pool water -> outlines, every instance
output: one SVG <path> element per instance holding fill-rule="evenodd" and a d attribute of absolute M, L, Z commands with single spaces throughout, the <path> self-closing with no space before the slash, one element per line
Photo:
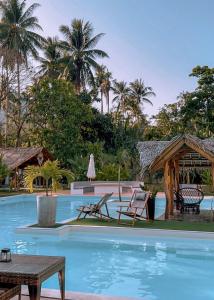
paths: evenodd
<path fill-rule="evenodd" d="M 0 223 L 1 234 L 0 239 L 0 247 L 10 247 L 13 253 L 52 255 L 66 255 L 66 289 L 68 290 L 110 295 L 132 297 L 149 300 L 177 300 L 186 299 L 191 300 L 214 299 L 213 279 L 214 261 L 214 240 L 195 240 L 137 236 L 133 234 L 123 234 L 107 233 L 103 234 L 90 232 L 74 232 L 60 236 L 54 236 L 31 234 L 16 234 L 14 230 L 19 226 L 36 222 L 36 202 L 34 196 L 12 197 L 5 201 L 0 201 L 0 210 L 1 214 Z M 84 203 L 95 202 L 100 198 L 93 197 L 63 196 L 58 200 L 57 219 L 59 221 L 76 216 L 75 208 Z M 44 283 L 43 287 L 52 288 L 58 288 L 57 276 L 54 276 Z M 158 202 L 160 212 L 164 203 L 163 199 Z"/>

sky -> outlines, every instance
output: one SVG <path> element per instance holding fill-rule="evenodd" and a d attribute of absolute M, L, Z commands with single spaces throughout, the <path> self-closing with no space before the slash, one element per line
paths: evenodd
<path fill-rule="evenodd" d="M 156 93 L 156 97 L 152 99 L 153 105 L 145 104 L 144 112 L 150 116 L 158 112 L 164 104 L 173 103 L 181 92 L 193 90 L 196 85 L 195 79 L 188 76 L 195 65 L 207 65 L 213 68 L 214 56 L 214 0 L 208 0 L 97 0 L 27 0 L 28 5 L 34 2 L 42 4 L 35 13 L 38 17 L 45 36 L 57 36 L 62 38 L 59 32 L 59 25 L 70 25 L 73 18 L 80 18 L 91 22 L 95 29 L 95 35 L 102 32 L 106 34 L 96 47 L 108 52 L 109 58 L 101 60 L 112 73 L 114 78 L 128 82 L 132 81 L 138 78 L 142 78 L 147 86 L 151 86 Z"/>

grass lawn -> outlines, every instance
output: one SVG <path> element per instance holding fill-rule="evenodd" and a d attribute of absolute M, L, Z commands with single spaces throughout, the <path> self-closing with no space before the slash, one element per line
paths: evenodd
<path fill-rule="evenodd" d="M 60 223 L 56 223 L 56 224 L 50 227 L 41 227 L 37 224 L 35 224 L 28 227 L 37 228 L 58 228 L 64 225 Z"/>
<path fill-rule="evenodd" d="M 134 228 L 162 229 L 173 230 L 178 230 L 197 231 L 201 231 L 214 232 L 214 223 L 210 222 L 211 223 L 205 222 L 192 222 L 180 221 L 170 220 L 168 221 L 150 221 L 148 222 L 144 221 L 140 221 L 136 222 Z M 98 219 L 87 218 L 89 219 L 84 219 L 77 221 L 75 220 L 67 223 L 67 224 L 72 225 L 79 225 L 100 226 L 108 226 L 127 227 L 132 227 L 131 222 L 127 220 L 123 220 L 124 225 L 118 225 L 117 220 L 106 221 L 102 221 Z"/>

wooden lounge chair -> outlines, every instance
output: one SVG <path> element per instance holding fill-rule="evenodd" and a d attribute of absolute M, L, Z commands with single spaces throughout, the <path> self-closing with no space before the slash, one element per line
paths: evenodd
<path fill-rule="evenodd" d="M 143 220 L 148 219 L 148 208 L 147 204 L 151 194 L 150 192 L 140 192 L 136 190 L 135 190 L 130 201 L 128 206 L 121 205 L 120 208 L 121 209 L 117 211 L 119 215 L 118 218 L 118 224 L 122 224 L 121 221 L 121 215 L 124 215 L 133 219 L 132 225 L 133 227 L 137 219 L 138 220 Z M 146 212 L 146 216 L 143 215 L 144 211 Z"/>
<path fill-rule="evenodd" d="M 187 188 L 180 188 L 178 192 L 174 192 L 175 196 L 176 209 L 179 210 L 182 214 L 186 212 L 188 213 L 191 212 L 198 214 L 200 213 L 200 204 L 204 198 L 204 195 L 202 191 L 198 189 L 189 187 L 185 187 Z"/>
<path fill-rule="evenodd" d="M 107 219 L 109 220 L 114 218 L 110 217 L 107 205 L 107 202 L 113 194 L 114 193 L 107 193 L 102 197 L 98 203 L 84 206 L 81 206 L 76 210 L 79 211 L 79 216 L 78 214 L 77 220 L 81 219 L 81 215 L 84 214 L 83 219 L 87 218 L 85 217 L 87 216 L 93 216 L 98 218 L 102 220 L 103 219 Z M 105 207 L 106 213 L 105 215 L 102 211 L 103 206 L 104 207 Z"/>

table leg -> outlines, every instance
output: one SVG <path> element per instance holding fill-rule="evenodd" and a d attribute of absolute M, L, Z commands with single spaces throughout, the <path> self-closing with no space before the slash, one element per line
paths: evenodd
<path fill-rule="evenodd" d="M 41 289 L 41 284 L 37 284 L 39 285 L 28 285 L 29 294 L 30 300 L 38 300 L 40 299 Z"/>
<path fill-rule="evenodd" d="M 58 273 L 59 283 L 61 295 L 61 300 L 64 300 L 65 298 L 65 268 L 61 269 Z"/>

